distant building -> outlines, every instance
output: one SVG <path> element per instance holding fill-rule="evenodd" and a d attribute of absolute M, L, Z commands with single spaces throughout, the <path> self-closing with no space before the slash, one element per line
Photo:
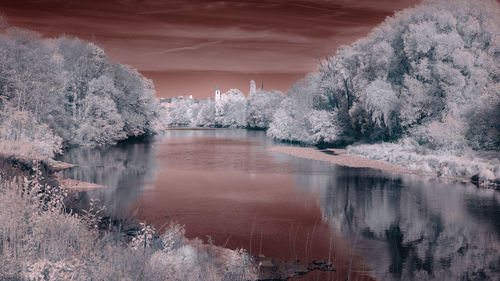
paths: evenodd
<path fill-rule="evenodd" d="M 220 89 L 217 85 L 216 87 L 215 92 L 215 101 L 218 101 L 219 100 L 221 96 Z"/>
<path fill-rule="evenodd" d="M 171 98 L 161 98 L 159 99 L 160 103 L 171 103 Z"/>

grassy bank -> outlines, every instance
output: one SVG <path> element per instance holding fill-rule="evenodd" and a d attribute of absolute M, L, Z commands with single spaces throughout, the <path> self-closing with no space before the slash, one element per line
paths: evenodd
<path fill-rule="evenodd" d="M 411 143 L 402 141 L 397 143 L 386 143 L 372 144 L 354 145 L 347 147 L 347 152 L 354 155 L 358 155 L 367 159 L 389 163 L 417 173 L 450 177 L 469 180 L 477 184 L 487 187 L 500 187 L 500 156 L 498 152 L 477 152 L 470 150 L 459 151 L 455 152 L 431 150 Z"/>
<path fill-rule="evenodd" d="M 68 193 L 65 188 L 47 182 L 44 177 L 47 172 L 36 163 L 33 167 L 20 166 L 4 161 L 0 170 L 0 251 L 0 280 L 29 280 L 251 280 L 256 279 L 255 268 L 252 258 L 242 250 L 230 250 L 203 243 L 199 240 L 189 240 L 185 238 L 183 227 L 172 223 L 160 234 L 150 225 L 140 224 L 131 236 L 119 231 L 102 230 L 102 207 L 92 204 L 90 209 L 80 213 L 68 212 L 65 204 Z"/>
<path fill-rule="evenodd" d="M 413 174 L 425 176 L 435 176 L 448 178 L 454 180 L 469 181 L 485 187 L 499 188 L 500 184 L 500 161 L 497 154 L 493 153 L 486 155 L 475 154 L 472 152 L 457 156 L 446 154 L 438 154 L 434 151 L 417 151 L 414 146 L 406 146 L 398 144 L 388 143 L 381 144 L 361 145 L 349 146 L 345 149 L 326 149 L 320 150 L 316 148 L 306 147 L 274 146 L 267 149 L 271 151 L 286 154 L 297 157 L 328 162 L 343 166 L 357 168 L 369 168 L 402 174 Z"/>

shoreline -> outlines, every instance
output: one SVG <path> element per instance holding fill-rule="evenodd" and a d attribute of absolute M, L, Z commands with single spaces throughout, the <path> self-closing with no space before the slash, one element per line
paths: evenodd
<path fill-rule="evenodd" d="M 277 146 L 266 147 L 268 151 L 276 152 L 296 157 L 327 162 L 347 167 L 356 168 L 368 168 L 403 174 L 409 174 L 413 172 L 402 167 L 391 164 L 387 162 L 365 158 L 360 156 L 347 153 L 347 150 L 343 149 L 331 149 L 331 148 L 320 150 L 316 148 L 312 147 Z"/>
<path fill-rule="evenodd" d="M 92 183 L 90 182 L 81 181 L 68 178 L 64 178 L 56 176 L 53 178 L 61 185 L 68 189 L 68 191 L 72 192 L 76 192 L 88 191 L 98 189 L 106 188 L 106 186 Z"/>
<path fill-rule="evenodd" d="M 106 188 L 106 186 L 83 181 L 76 180 L 57 176 L 56 173 L 67 169 L 76 167 L 77 165 L 51 159 L 38 159 L 16 155 L 8 155 L 0 153 L 0 162 L 2 162 L 0 169 L 13 169 L 11 172 L 13 176 L 27 176 L 36 165 L 39 165 L 42 172 L 42 176 L 47 180 L 52 180 L 51 185 L 61 185 L 68 189 L 68 191 L 76 193 L 78 192 L 104 188 Z"/>
<path fill-rule="evenodd" d="M 392 173 L 396 174 L 415 175 L 427 177 L 431 177 L 456 181 L 464 183 L 472 183 L 471 179 L 458 177 L 446 176 L 439 176 L 438 174 L 405 169 L 404 167 L 395 165 L 388 162 L 366 158 L 354 154 L 350 154 L 344 149 L 337 149 L 329 148 L 321 150 L 314 147 L 305 147 L 283 146 L 276 146 L 267 147 L 268 151 L 289 155 L 295 157 L 326 162 L 342 166 L 353 168 L 368 168 Z"/>

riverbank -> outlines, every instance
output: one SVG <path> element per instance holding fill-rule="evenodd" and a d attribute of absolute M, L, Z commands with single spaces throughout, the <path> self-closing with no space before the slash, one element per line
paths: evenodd
<path fill-rule="evenodd" d="M 381 156 L 378 157 L 379 160 L 369 159 L 375 157 L 368 153 L 363 154 L 359 147 L 344 149 L 334 149 L 330 148 L 321 150 L 316 148 L 310 147 L 280 146 L 273 146 L 266 148 L 270 151 L 290 155 L 296 157 L 309 159 L 327 162 L 343 166 L 355 168 L 368 168 L 375 169 L 398 174 L 412 174 L 422 176 L 438 177 L 455 181 L 466 182 L 470 182 L 487 187 L 498 188 L 498 182 L 494 180 L 481 180 L 480 171 L 474 173 L 469 171 L 469 176 L 464 172 L 462 177 L 456 174 L 445 174 L 439 171 L 433 171 L 429 168 L 426 170 L 420 169 L 416 166 L 412 165 L 407 165 L 406 166 L 394 164 L 398 161 L 383 161 L 388 158 Z M 351 153 L 355 150 L 356 154 Z"/>
<path fill-rule="evenodd" d="M 86 191 L 96 189 L 105 188 L 105 186 L 97 184 L 66 178 L 55 176 L 56 173 L 64 170 L 76 167 L 75 165 L 61 161 L 59 161 L 48 158 L 35 159 L 28 157 L 16 155 L 10 155 L 0 154 L 0 170 L 3 170 L 5 175 L 9 177 L 28 177 L 33 174 L 35 168 L 39 171 L 43 182 L 54 187 L 63 186 L 70 192 L 74 193 L 82 191 Z"/>
<path fill-rule="evenodd" d="M 373 160 L 350 154 L 349 155 L 345 149 L 326 149 L 320 150 L 315 148 L 309 147 L 283 146 L 273 146 L 266 148 L 270 151 L 290 155 L 296 157 L 327 162 L 343 166 L 357 168 L 369 168 L 392 172 L 395 173 L 412 173 L 402 167 L 401 167 L 380 161 Z"/>
<path fill-rule="evenodd" d="M 107 216 L 103 213 L 105 206 L 91 200 L 90 206 L 83 209 L 73 209 L 77 206 L 70 202 L 76 198 L 65 186 L 75 187 L 81 190 L 82 182 L 54 177 L 55 171 L 74 166 L 61 162 L 53 162 L 54 166 L 48 164 L 53 160 L 37 160 L 20 157 L 0 157 L 0 246 L 0 279 L 55 280 L 86 280 L 90 279 L 101 280 L 117 279 L 138 280 L 257 280 L 255 261 L 244 250 L 232 250 L 205 243 L 198 239 L 185 239 L 183 226 L 171 223 L 160 231 L 156 231 L 152 226 L 137 222 L 132 219 L 117 219 Z"/>

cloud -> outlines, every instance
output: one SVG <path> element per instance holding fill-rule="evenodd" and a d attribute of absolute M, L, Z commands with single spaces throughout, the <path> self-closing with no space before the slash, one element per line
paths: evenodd
<path fill-rule="evenodd" d="M 145 53 L 148 55 L 157 55 L 169 53 L 185 51 L 189 50 L 190 51 L 197 50 L 201 48 L 209 46 L 218 44 L 224 42 L 224 40 L 220 40 L 216 41 L 204 43 L 203 43 L 191 46 L 180 47 L 168 49 L 161 51 L 150 53 Z"/>
<path fill-rule="evenodd" d="M 334 53 L 338 45 L 352 43 L 355 39 L 367 34 L 371 28 L 397 9 L 414 4 L 416 0 L 401 1 L 397 0 L 368 1 L 328 0 L 265 0 L 243 1 L 133 0 L 106 1 L 98 0 L 72 1 L 60 0 L 1 0 L 0 8 L 7 16 L 11 24 L 35 29 L 50 37 L 63 33 L 97 41 L 113 59 L 133 66 L 141 70 L 201 70 L 283 72 L 307 72 L 315 69 L 318 59 Z"/>

